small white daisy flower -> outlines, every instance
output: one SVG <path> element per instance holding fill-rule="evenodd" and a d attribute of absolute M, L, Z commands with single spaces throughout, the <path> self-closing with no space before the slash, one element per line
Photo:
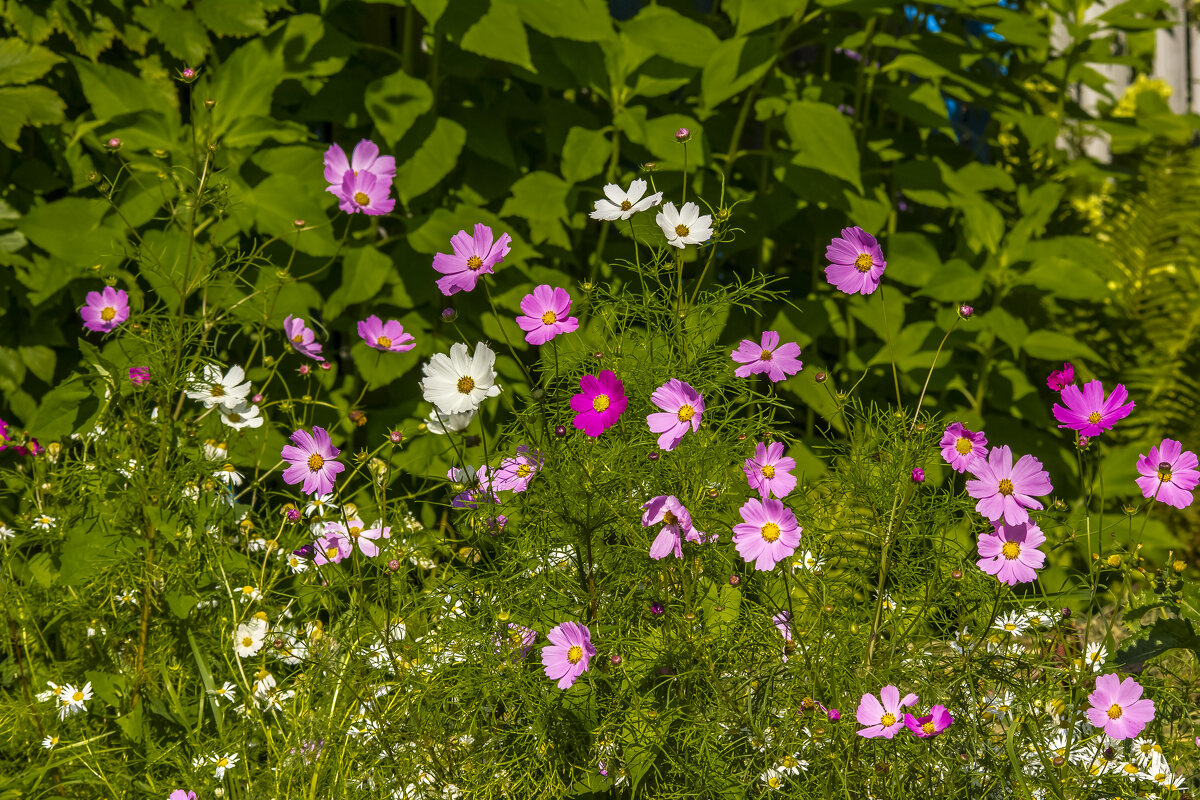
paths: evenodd
<path fill-rule="evenodd" d="M 232 487 L 240 487 L 244 481 L 244 476 L 231 464 L 227 463 L 222 468 L 217 470 L 213 473 L 213 477 Z"/>
<path fill-rule="evenodd" d="M 226 770 L 235 767 L 238 761 L 238 755 L 234 753 L 229 753 L 216 757 L 210 762 L 214 769 L 214 777 L 219 780 L 223 779 Z"/>
<path fill-rule="evenodd" d="M 219 442 L 214 439 L 207 439 L 203 444 L 202 448 L 206 459 L 211 460 L 222 460 L 226 458 L 228 454 L 228 447 L 227 443 L 223 441 Z"/>
<path fill-rule="evenodd" d="M 48 750 L 56 746 L 59 742 L 59 737 L 48 735 L 42 740 L 41 746 Z"/>
<path fill-rule="evenodd" d="M 237 694 L 237 687 L 232 683 L 227 681 L 221 686 L 208 691 L 209 695 L 215 698 L 225 700 L 231 703 L 235 702 Z"/>
<path fill-rule="evenodd" d="M 268 628 L 267 620 L 262 616 L 256 615 L 246 622 L 238 625 L 234 638 L 235 653 L 241 658 L 245 658 L 255 655 L 263 646 Z"/>
<path fill-rule="evenodd" d="M 54 517 L 42 513 L 33 517 L 32 523 L 32 527 L 39 530 L 48 531 L 55 525 L 56 521 Z"/>

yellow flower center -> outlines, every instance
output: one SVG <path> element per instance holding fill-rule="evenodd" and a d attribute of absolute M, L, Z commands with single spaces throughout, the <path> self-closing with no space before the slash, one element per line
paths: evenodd
<path fill-rule="evenodd" d="M 676 525 L 678 522 L 678 517 L 674 513 L 670 511 L 666 511 L 664 514 L 663 521 L 668 525 Z"/>
<path fill-rule="evenodd" d="M 476 255 L 472 255 L 467 260 L 467 266 L 472 271 L 480 269 L 482 266 L 482 259 Z"/>
<path fill-rule="evenodd" d="M 695 415 L 695 409 L 689 404 L 681 405 L 677 413 L 678 420 L 684 422 L 690 421 Z"/>
<path fill-rule="evenodd" d="M 685 225 L 680 224 L 675 227 L 675 232 L 678 237 L 685 237 L 689 235 L 689 228 Z"/>
<path fill-rule="evenodd" d="M 935 733 L 936 728 L 934 724 L 930 721 L 931 722 L 926 722 L 921 725 L 922 732 L 927 735 L 931 735 Z"/>
<path fill-rule="evenodd" d="M 389 337 L 385 336 L 378 336 L 377 339 L 377 343 L 380 347 L 385 348 L 391 348 L 392 343 Z"/>
<path fill-rule="evenodd" d="M 1131 763 L 1126 763 L 1123 768 L 1128 774 L 1135 774 L 1140 770 L 1137 766 Z"/>
<path fill-rule="evenodd" d="M 549 325 L 554 324 L 557 320 L 556 315 L 554 311 L 546 311 L 542 316 L 542 320 L 544 324 Z"/>
<path fill-rule="evenodd" d="M 475 389 L 475 382 L 473 378 L 469 376 L 462 376 L 457 383 L 457 392 L 464 394 L 468 394 Z"/>
<path fill-rule="evenodd" d="M 229 766 L 229 758 L 222 757 L 216 762 L 216 766 L 223 768 Z"/>
<path fill-rule="evenodd" d="M 338 548 L 335 546 L 330 546 L 325 549 L 325 554 L 327 559 L 332 560 L 338 555 Z"/>
<path fill-rule="evenodd" d="M 633 207 L 629 200 L 623 200 L 620 205 L 621 210 L 626 211 Z"/>
<path fill-rule="evenodd" d="M 1009 560 L 1017 559 L 1019 557 L 1021 550 L 1020 545 L 1016 542 L 1009 541 L 1004 544 L 1001 550 L 1002 555 Z"/>
<path fill-rule="evenodd" d="M 971 440 L 965 437 L 960 437 L 956 440 L 955 449 L 960 455 L 967 455 L 973 450 L 973 444 Z"/>
<path fill-rule="evenodd" d="M 246 586 L 242 587 L 243 594 L 250 595 L 255 591 L 253 586 Z"/>
<path fill-rule="evenodd" d="M 1107 716 L 1111 719 L 1118 719 L 1122 717 L 1123 711 L 1119 704 L 1113 703 L 1107 711 Z"/>
<path fill-rule="evenodd" d="M 1101 415 L 1098 411 L 1094 411 L 1089 414 L 1088 418 L 1089 422 L 1095 424 L 1101 422 Z"/>
<path fill-rule="evenodd" d="M 307 463 L 308 468 L 312 471 L 318 471 L 324 466 L 324 459 L 320 454 L 314 453 L 308 458 Z"/>
<path fill-rule="evenodd" d="M 896 717 L 889 712 L 884 714 L 880 720 L 880 724 L 886 727 L 893 725 L 896 721 Z"/>
<path fill-rule="evenodd" d="M 772 360 L 772 351 L 765 349 L 761 351 L 759 359 L 762 361 L 768 361 Z"/>
<path fill-rule="evenodd" d="M 782 784 L 781 777 L 773 775 L 767 779 L 767 783 L 768 787 L 775 789 L 780 788 Z"/>
<path fill-rule="evenodd" d="M 362 532 L 362 528 L 358 526 L 351 526 L 349 529 L 349 534 L 351 537 L 356 539 L 360 537 Z"/>
<path fill-rule="evenodd" d="M 1006 478 L 1001 480 L 999 483 L 998 488 L 999 493 L 1006 496 L 1011 496 L 1014 492 L 1014 487 L 1012 481 Z"/>
<path fill-rule="evenodd" d="M 106 321 L 110 321 L 116 317 L 116 310 L 112 307 L 106 307 L 102 309 L 100 315 L 102 320 Z"/>
<path fill-rule="evenodd" d="M 1158 479 L 1162 482 L 1171 482 L 1173 475 L 1170 470 L 1164 470 L 1166 471 L 1160 469 L 1157 474 Z"/>
<path fill-rule="evenodd" d="M 597 412 L 602 412 L 608 409 L 611 403 L 610 398 L 605 394 L 599 394 L 593 399 L 592 404 L 593 410 Z"/>
<path fill-rule="evenodd" d="M 581 646 L 577 645 L 574 645 L 569 648 L 567 655 L 567 659 L 572 665 L 577 664 L 582 660 L 583 654 L 583 650 Z"/>
<path fill-rule="evenodd" d="M 360 191 L 354 194 L 354 201 L 361 206 L 366 206 L 369 204 L 370 200 L 369 196 L 365 193 Z"/>
<path fill-rule="evenodd" d="M 860 253 L 855 260 L 854 265 L 857 270 L 864 273 L 870 270 L 874 265 L 873 256 L 867 253 Z"/>
<path fill-rule="evenodd" d="M 253 638 L 249 636 L 245 636 L 242 640 L 242 647 L 247 648 L 251 647 L 253 644 Z"/>
<path fill-rule="evenodd" d="M 768 542 L 774 542 L 779 539 L 781 532 L 780 526 L 773 522 L 769 522 L 762 526 L 761 531 L 762 538 Z"/>
<path fill-rule="evenodd" d="M 776 473 L 776 468 L 772 465 L 767 465 L 762 467 L 761 473 L 764 478 L 770 479 L 774 477 Z"/>
<path fill-rule="evenodd" d="M 78 689 L 72 696 L 73 702 L 82 702 L 84 699 L 84 693 Z"/>
<path fill-rule="evenodd" d="M 525 464 L 522 464 L 517 468 L 516 473 L 517 477 L 524 478 L 530 475 L 532 471 L 531 467 Z"/>

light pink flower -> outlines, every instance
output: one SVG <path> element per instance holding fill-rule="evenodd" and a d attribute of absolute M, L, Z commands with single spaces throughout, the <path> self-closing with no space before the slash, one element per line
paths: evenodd
<path fill-rule="evenodd" d="M 517 324 L 526 334 L 525 338 L 528 343 L 535 345 L 542 345 L 560 333 L 576 332 L 580 324 L 577 318 L 569 316 L 571 308 L 571 298 L 565 290 L 547 285 L 538 285 L 531 293 L 523 298 L 520 305 L 524 315 L 515 317 Z"/>
<path fill-rule="evenodd" d="M 507 255 L 510 249 L 511 238 L 507 232 L 494 241 L 492 230 L 481 222 L 474 226 L 474 236 L 468 236 L 465 230 L 460 230 L 451 240 L 453 255 L 438 253 L 434 257 L 433 268 L 445 276 L 437 280 L 438 287 L 447 297 L 461 291 L 470 291 L 474 289 L 480 275 L 494 273 L 493 267 Z"/>
<path fill-rule="evenodd" d="M 395 200 L 390 197 L 391 182 L 380 179 L 374 172 L 363 171 L 358 173 L 349 172 L 345 174 L 340 190 L 337 194 L 339 201 L 339 208 L 346 213 L 362 213 L 373 216 L 387 214 L 394 210 Z"/>
<path fill-rule="evenodd" d="M 281 456 L 291 465 L 282 475 L 287 484 L 303 483 L 302 490 L 305 494 L 325 495 L 332 491 L 337 474 L 345 469 L 345 465 L 335 460 L 341 451 L 332 446 L 328 432 L 316 425 L 311 434 L 301 429 L 296 431 L 289 437 L 293 444 L 283 446 Z"/>
<path fill-rule="evenodd" d="M 1198 463 L 1197 455 L 1191 451 L 1183 451 L 1181 442 L 1165 438 L 1159 446 L 1151 446 L 1148 455 L 1139 456 L 1136 467 L 1141 476 L 1135 480 L 1144 496 L 1180 509 L 1188 507 L 1193 501 L 1192 491 L 1200 482 L 1200 473 L 1197 469 Z"/>
<path fill-rule="evenodd" d="M 545 674 L 552 680 L 556 680 L 559 688 L 564 690 L 572 686 L 579 676 L 588 670 L 589 660 L 597 651 L 591 643 L 591 634 L 587 627 L 575 622 L 565 622 L 551 630 L 547 636 L 550 643 L 542 649 L 542 660 Z"/>
<path fill-rule="evenodd" d="M 787 508 L 778 500 L 770 498 L 762 500 L 751 498 L 741 507 L 740 512 L 743 522 L 733 527 L 733 541 L 738 552 L 746 561 L 754 563 L 756 569 L 762 571 L 772 570 L 776 563 L 792 555 L 799 542 L 802 531 L 791 509 Z"/>
<path fill-rule="evenodd" d="M 1115 673 L 1097 677 L 1095 691 L 1087 697 L 1091 706 L 1086 712 L 1090 722 L 1097 728 L 1102 728 L 1107 736 L 1114 739 L 1131 739 L 1137 737 L 1148 723 L 1154 719 L 1156 709 L 1152 700 L 1142 699 L 1143 687 L 1132 678 L 1121 679 Z"/>
<path fill-rule="evenodd" d="M 756 491 L 764 498 L 772 496 L 781 499 L 787 496 L 796 487 L 797 479 L 790 473 L 796 466 L 795 460 L 784 455 L 784 445 L 780 442 L 766 443 L 757 443 L 754 457 L 746 459 L 743 469 L 751 489 Z"/>
<path fill-rule="evenodd" d="M 494 480 L 494 490 L 499 491 L 513 491 L 517 493 L 524 492 L 535 474 L 541 469 L 544 459 L 540 452 L 533 450 L 527 445 L 521 445 L 516 448 L 516 455 L 503 460 Z"/>
<path fill-rule="evenodd" d="M 453 466 L 447 473 L 448 480 L 466 487 L 452 500 L 451 507 L 466 508 L 475 508 L 481 505 L 497 503 L 498 502 L 487 465 L 481 465 L 477 470 L 468 466 L 464 470 Z"/>
<path fill-rule="evenodd" d="M 999 581 L 1011 586 L 1035 580 L 1039 569 L 1045 565 L 1045 554 L 1037 548 L 1045 542 L 1045 537 L 1038 526 L 1030 520 L 1024 523 L 1010 525 L 999 522 L 994 523 L 994 533 L 980 533 L 977 543 L 977 550 L 980 558 L 977 562 L 978 567 L 986 573 L 996 576 Z"/>
<path fill-rule="evenodd" d="M 313 560 L 316 565 L 323 565 L 329 563 L 336 564 L 349 557 L 353 551 L 353 545 L 347 537 L 337 534 L 320 536 L 314 543 L 314 553 Z"/>
<path fill-rule="evenodd" d="M 290 344 L 296 352 L 318 361 L 322 360 L 321 351 L 323 346 L 315 340 L 315 333 L 306 324 L 304 319 L 290 315 L 285 318 L 283 328 Z"/>
<path fill-rule="evenodd" d="M 642 521 L 643 528 L 663 523 L 663 526 L 649 549 L 650 557 L 657 560 L 673 553 L 678 559 L 682 557 L 681 543 L 683 539 L 698 543 L 705 542 L 705 534 L 695 529 L 689 512 L 683 504 L 672 494 L 653 498 L 642 506 L 644 510 Z"/>
<path fill-rule="evenodd" d="M 914 705 L 919 699 L 917 695 L 910 693 L 901 698 L 898 688 L 892 685 L 886 685 L 881 691 L 878 700 L 874 695 L 864 694 L 861 699 L 856 714 L 857 721 L 866 727 L 858 731 L 859 735 L 865 738 L 875 738 L 882 737 L 890 739 L 904 726 L 903 708 Z"/>
<path fill-rule="evenodd" d="M 79 310 L 85 328 L 94 332 L 110 332 L 127 320 L 130 315 L 127 293 L 123 290 L 117 290 L 111 287 L 106 287 L 100 292 L 89 292 L 86 297 L 86 304 Z"/>
<path fill-rule="evenodd" d="M 347 524 L 334 521 L 325 523 L 325 539 L 339 538 L 348 541 L 351 551 L 356 544 L 362 553 L 369 558 L 378 555 L 379 550 L 376 540 L 390 537 L 390 528 L 378 526 L 367 528 L 361 520 L 349 520 Z"/>
<path fill-rule="evenodd" d="M 987 459 L 977 459 L 969 469 L 976 478 L 966 482 L 967 492 L 977 500 L 976 510 L 991 521 L 1003 520 L 1011 526 L 1029 521 L 1028 509 L 1043 509 L 1042 504 L 1033 498 L 1050 494 L 1053 490 L 1050 480 L 1040 461 L 1031 455 L 1024 455 L 1014 467 L 1011 450 L 1006 446 L 999 446 L 991 450 Z"/>
<path fill-rule="evenodd" d="M 351 158 L 347 160 L 346 154 L 339 145 L 333 144 L 327 150 L 324 156 L 324 177 L 328 184 L 327 191 L 336 195 L 342 185 L 346 173 L 372 172 L 379 179 L 389 184 L 393 182 L 396 170 L 395 159 L 391 156 L 380 156 L 378 148 L 373 142 L 363 139 L 355 147 Z"/>
<path fill-rule="evenodd" d="M 197 800 L 197 796 L 195 792 L 189 790 L 177 789 L 170 794 L 168 800 Z"/>
<path fill-rule="evenodd" d="M 665 450 L 673 450 L 689 430 L 698 431 L 704 409 L 703 397 L 690 385 L 677 379 L 671 379 L 652 394 L 651 399 L 655 406 L 662 409 L 662 413 L 653 413 L 647 416 L 647 421 L 652 432 L 661 434 L 658 440 L 658 448 Z"/>
<path fill-rule="evenodd" d="M 942 456 L 954 470 L 961 473 L 967 471 L 976 460 L 986 457 L 988 452 L 986 435 L 982 432 L 973 432 L 967 429 L 960 423 L 955 422 L 947 427 L 942 438 L 939 442 Z"/>
<path fill-rule="evenodd" d="M 415 347 L 415 339 L 413 335 L 405 332 L 401 323 L 395 320 L 384 322 L 376 315 L 372 315 L 358 323 L 358 333 L 368 346 L 381 351 L 398 353 L 410 350 Z"/>
<path fill-rule="evenodd" d="M 735 369 L 735 376 L 744 378 L 754 374 L 765 373 L 771 382 L 778 382 L 791 375 L 798 373 L 802 368 L 802 363 L 799 359 L 802 350 L 799 345 L 791 342 L 780 345 L 778 332 L 767 331 L 762 334 L 761 342 L 756 344 L 753 340 L 744 339 L 732 354 L 732 359 L 742 364 Z"/>

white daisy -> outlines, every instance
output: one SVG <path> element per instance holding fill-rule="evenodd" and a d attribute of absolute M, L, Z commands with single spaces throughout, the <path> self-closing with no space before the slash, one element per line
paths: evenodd
<path fill-rule="evenodd" d="M 992 627 L 1006 632 L 1013 635 L 1018 635 L 1025 632 L 1027 628 L 1027 623 L 1022 613 L 1014 611 L 1000 616 L 993 625 Z"/>
<path fill-rule="evenodd" d="M 268 671 L 264 669 L 255 674 L 255 680 L 252 687 L 252 692 L 255 697 L 260 699 L 276 688 L 277 682 L 273 675 Z"/>
<path fill-rule="evenodd" d="M 286 559 L 287 564 L 294 574 L 298 574 L 307 571 L 309 565 L 307 560 L 294 553 L 288 553 Z"/>
<path fill-rule="evenodd" d="M 437 406 L 440 413 L 451 414 L 477 409 L 485 398 L 497 396 L 501 390 L 495 382 L 497 376 L 494 369 L 495 353 L 481 341 L 476 346 L 473 356 L 468 355 L 467 345 L 456 342 L 451 348 L 450 355 L 436 354 L 423 367 L 424 378 L 420 384 L 425 400 Z"/>
<path fill-rule="evenodd" d="M 0 541 L 11 539 L 15 536 L 15 531 L 7 525 L 0 523 Z"/>
<path fill-rule="evenodd" d="M 227 443 L 223 441 L 219 442 L 213 439 L 206 439 L 203 445 L 203 451 L 207 460 L 222 460 L 226 458 L 228 453 L 228 448 Z"/>
<path fill-rule="evenodd" d="M 708 215 L 700 215 L 698 206 L 693 203 L 685 203 L 678 211 L 672 202 L 662 204 L 662 209 L 656 216 L 656 221 L 666 237 L 669 244 L 681 249 L 690 244 L 697 245 L 709 240 L 712 235 L 712 217 Z"/>
<path fill-rule="evenodd" d="M 245 585 L 235 591 L 236 595 L 244 602 L 251 602 L 261 600 L 262 596 L 261 592 L 257 587 L 250 585 Z"/>
<path fill-rule="evenodd" d="M 126 589 L 114 597 L 115 601 L 121 605 L 137 605 L 137 596 L 132 590 Z"/>
<path fill-rule="evenodd" d="M 1132 748 L 1134 759 L 1144 768 L 1149 768 L 1155 758 L 1163 753 L 1161 746 L 1152 740 L 1142 737 L 1136 737 L 1132 744 Z"/>
<path fill-rule="evenodd" d="M 1090 667 L 1093 672 L 1100 672 L 1107 660 L 1108 654 L 1106 649 L 1101 642 L 1090 642 L 1086 647 L 1083 659 L 1084 665 Z"/>
<path fill-rule="evenodd" d="M 322 495 L 314 495 L 304 509 L 307 516 L 322 515 L 328 512 L 337 510 L 338 506 L 333 503 L 334 495 L 330 493 Z"/>
<path fill-rule="evenodd" d="M 799 558 L 793 559 L 792 564 L 792 568 L 793 572 L 800 569 L 818 574 L 823 570 L 824 560 L 808 550 L 804 550 Z"/>
<path fill-rule="evenodd" d="M 468 427 L 477 410 L 473 409 L 460 413 L 450 414 L 442 414 L 435 408 L 430 414 L 425 424 L 428 431 L 438 435 L 443 435 L 449 432 L 460 432 Z"/>
<path fill-rule="evenodd" d="M 589 214 L 592 219 L 612 221 L 627 220 L 635 213 L 646 210 L 659 204 L 662 199 L 662 191 L 643 198 L 647 188 L 647 181 L 640 179 L 632 180 L 628 192 L 623 192 L 617 184 L 606 184 L 603 189 L 605 197 L 594 202 L 594 211 Z"/>
<path fill-rule="evenodd" d="M 215 698 L 225 700 L 231 703 L 235 702 L 237 692 L 236 687 L 233 683 L 226 681 L 222 686 L 208 691 L 209 695 Z"/>
<path fill-rule="evenodd" d="M 51 749 L 58 744 L 59 740 L 59 736 L 53 736 L 47 735 L 42 741 L 42 747 L 48 750 Z"/>
<path fill-rule="evenodd" d="M 245 623 L 239 624 L 235 633 L 234 642 L 235 651 L 238 657 L 243 658 L 255 655 L 263 646 L 268 627 L 265 617 L 256 615 Z"/>
<path fill-rule="evenodd" d="M 264 420 L 260 415 L 260 410 L 258 406 L 244 402 L 234 408 L 222 410 L 220 415 L 224 424 L 234 429 L 257 428 L 261 426 Z"/>
<path fill-rule="evenodd" d="M 808 766 L 808 762 L 800 758 L 800 753 L 783 756 L 774 768 L 778 772 L 785 775 L 796 775 L 807 770 Z"/>
<path fill-rule="evenodd" d="M 250 391 L 250 381 L 243 382 L 245 375 L 243 368 L 236 365 L 230 368 L 223 376 L 218 366 L 209 363 L 203 370 L 186 393 L 189 398 L 203 403 L 208 409 L 218 405 L 228 409 L 235 409 L 244 402 Z"/>
<path fill-rule="evenodd" d="M 56 521 L 54 517 L 44 514 L 35 515 L 32 522 L 32 527 L 41 530 L 50 530 L 54 525 Z"/>
<path fill-rule="evenodd" d="M 212 476 L 232 487 L 239 487 L 243 484 L 244 478 L 242 474 L 235 469 L 234 465 L 227 463 L 222 468 L 215 471 Z"/>
<path fill-rule="evenodd" d="M 768 768 L 759 778 L 767 788 L 773 791 L 777 791 L 782 790 L 784 783 L 784 774 L 778 770 L 773 768 Z"/>
<path fill-rule="evenodd" d="M 214 758 L 211 763 L 214 768 L 214 775 L 217 780 L 223 779 L 226 770 L 236 766 L 238 759 L 238 755 L 234 753 L 229 753 Z"/>

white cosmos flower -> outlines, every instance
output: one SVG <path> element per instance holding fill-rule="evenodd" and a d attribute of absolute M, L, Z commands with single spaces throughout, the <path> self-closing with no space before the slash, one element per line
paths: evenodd
<path fill-rule="evenodd" d="M 595 201 L 594 210 L 589 216 L 593 219 L 610 221 L 621 220 L 628 220 L 634 213 L 646 210 L 660 203 L 662 199 L 661 192 L 643 198 L 647 188 L 647 181 L 640 179 L 632 181 L 627 192 L 623 192 L 617 184 L 606 184 L 603 190 L 606 197 Z"/>
<path fill-rule="evenodd" d="M 256 615 L 245 623 L 239 624 L 235 633 L 234 641 L 235 651 L 238 657 L 245 658 L 252 656 L 261 650 L 264 643 L 268 627 L 267 620 Z"/>
<path fill-rule="evenodd" d="M 693 203 L 685 203 L 678 211 L 672 202 L 662 204 L 662 209 L 656 216 L 656 221 L 662 230 L 669 244 L 681 249 L 690 244 L 700 244 L 710 239 L 712 235 L 712 217 L 708 215 L 700 215 L 698 206 Z"/>
<path fill-rule="evenodd" d="M 245 375 L 243 368 L 236 365 L 223 375 L 218 366 L 210 364 L 206 366 L 186 393 L 189 398 L 204 403 L 205 407 L 222 406 L 228 409 L 233 409 L 244 403 L 250 391 L 250 381 L 243 382 Z"/>
<path fill-rule="evenodd" d="M 494 369 L 495 353 L 481 341 L 476 346 L 473 356 L 469 355 L 466 344 L 456 342 L 451 348 L 450 355 L 436 354 L 422 367 L 425 377 L 420 383 L 425 400 L 435 405 L 442 414 L 455 414 L 477 409 L 485 398 L 497 396 L 501 390 L 495 382 L 497 376 Z"/>
<path fill-rule="evenodd" d="M 260 415 L 260 410 L 258 406 L 244 402 L 232 409 L 222 409 L 221 418 L 224 424 L 234 429 L 257 428 L 263 424 L 263 419 Z"/>
<path fill-rule="evenodd" d="M 468 427 L 476 412 L 474 408 L 461 413 L 441 414 L 436 408 L 431 411 L 426 423 L 427 431 L 442 436 L 448 432 L 459 432 Z"/>

